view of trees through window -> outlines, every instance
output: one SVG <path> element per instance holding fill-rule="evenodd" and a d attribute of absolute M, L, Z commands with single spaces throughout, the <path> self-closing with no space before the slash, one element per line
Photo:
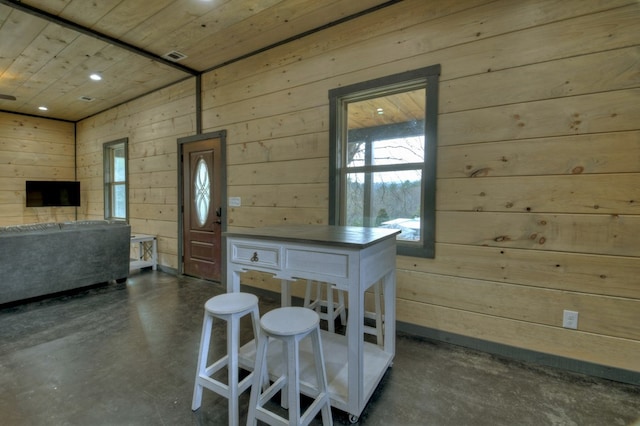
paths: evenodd
<path fill-rule="evenodd" d="M 381 96 L 354 100 L 346 104 L 348 121 L 346 150 L 345 157 L 345 224 L 355 226 L 374 226 L 401 229 L 398 239 L 408 241 L 417 241 L 421 240 L 422 179 L 425 157 L 424 120 L 426 89 L 422 87 L 412 90 L 404 90 L 397 93 L 385 93 Z"/>
<path fill-rule="evenodd" d="M 422 164 L 424 160 L 424 137 L 418 136 L 368 142 L 364 141 L 355 142 L 349 141 L 347 171 L 362 168 L 374 170 L 378 167 L 382 169 L 396 165 L 403 165 L 402 169 L 398 170 L 346 173 L 346 224 L 354 226 L 372 226 L 398 228 L 403 230 L 398 239 L 415 241 L 420 239 L 420 223 L 422 200 Z"/>

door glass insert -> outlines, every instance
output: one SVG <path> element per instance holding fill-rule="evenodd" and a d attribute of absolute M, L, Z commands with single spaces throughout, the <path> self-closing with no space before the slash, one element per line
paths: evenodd
<path fill-rule="evenodd" d="M 194 200 L 197 219 L 200 226 L 204 226 L 205 223 L 209 214 L 210 202 L 210 180 L 208 167 L 204 159 L 200 158 L 197 163 L 197 164 L 194 176 Z"/>

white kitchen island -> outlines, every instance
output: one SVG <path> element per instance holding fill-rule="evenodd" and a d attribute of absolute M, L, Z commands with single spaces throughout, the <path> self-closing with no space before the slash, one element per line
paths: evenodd
<path fill-rule="evenodd" d="M 348 292 L 348 307 L 347 336 L 323 332 L 322 343 L 332 406 L 347 412 L 352 422 L 356 422 L 387 369 L 392 363 L 395 352 L 395 289 L 396 236 L 400 231 L 392 229 L 312 225 L 285 226 L 256 228 L 225 233 L 227 253 L 226 266 L 227 291 L 236 292 L 240 290 L 240 274 L 250 270 L 269 273 L 283 280 L 283 300 L 285 304 L 289 297 L 288 283 L 302 278 L 333 283 L 338 288 Z M 364 295 L 366 290 L 380 279 L 384 284 L 384 344 L 380 346 L 364 341 Z M 313 361 L 309 342 L 300 345 L 302 353 L 300 367 L 302 379 L 301 391 L 311 394 L 305 383 L 314 384 L 315 379 L 312 374 L 305 378 L 305 371 L 314 371 L 306 364 Z M 269 368 L 272 375 L 280 375 L 282 355 L 280 348 L 275 344 L 269 347 Z M 245 368 L 252 369 L 255 356 L 255 345 L 253 341 L 241 348 L 240 361 Z"/>

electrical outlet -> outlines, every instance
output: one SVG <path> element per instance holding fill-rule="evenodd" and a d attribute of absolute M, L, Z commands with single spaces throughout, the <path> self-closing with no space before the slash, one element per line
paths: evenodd
<path fill-rule="evenodd" d="M 578 327 L 578 312 L 575 311 L 565 310 L 563 312 L 563 327 L 566 328 L 573 329 L 577 329 Z"/>

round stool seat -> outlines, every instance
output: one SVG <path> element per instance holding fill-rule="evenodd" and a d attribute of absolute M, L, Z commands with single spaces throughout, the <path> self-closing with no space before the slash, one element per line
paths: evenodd
<path fill-rule="evenodd" d="M 238 292 L 234 293 L 227 293 L 216 296 L 208 300 L 205 304 L 205 309 L 212 314 L 221 314 L 219 315 L 231 314 L 247 310 L 258 304 L 259 300 L 255 295 L 248 293 L 243 293 Z"/>
<path fill-rule="evenodd" d="M 261 319 L 261 326 L 266 332 L 273 335 L 286 336 L 290 336 L 307 333 L 319 325 L 319 317 L 317 313 L 310 309 L 302 307 L 281 307 L 273 310 L 263 315 Z"/>

